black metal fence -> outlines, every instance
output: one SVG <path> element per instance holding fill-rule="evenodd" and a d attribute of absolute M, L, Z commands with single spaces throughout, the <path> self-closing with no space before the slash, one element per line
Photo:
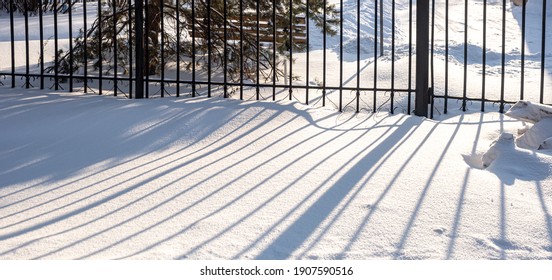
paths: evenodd
<path fill-rule="evenodd" d="M 435 110 L 442 110 L 446 114 L 452 101 L 458 102 L 457 108 L 465 111 L 469 109 L 469 103 L 478 101 L 478 110 L 485 111 L 490 103 L 503 113 L 506 105 L 522 100 L 548 104 L 552 104 L 552 84 L 549 78 L 552 74 L 549 60 L 552 58 L 552 48 L 547 44 L 552 38 L 550 30 L 552 22 L 546 20 L 552 17 L 552 9 L 546 0 L 522 0 L 476 1 L 472 0 L 456 1 L 443 0 L 445 1 L 432 1 L 431 16 L 430 77 L 431 103 L 437 102 L 429 114 L 433 116 Z M 452 91 L 449 84 L 460 81 L 461 85 L 456 86 L 460 90 Z M 451 28 L 452 22 L 461 22 L 461 29 Z M 436 29 L 440 29 L 440 34 L 436 34 Z M 451 11 L 458 12 L 454 15 Z"/>
<path fill-rule="evenodd" d="M 526 53 L 528 7 L 536 5 L 533 0 L 518 9 L 507 2 L 466 0 L 462 1 L 437 0 L 433 1 L 357 0 L 297 0 L 289 1 L 211 0 L 144 0 L 45 1 L 21 0 L 1 0 L 0 23 L 9 26 L 9 39 L 0 43 L 4 58 L 0 61 L 0 83 L 12 86 L 50 88 L 59 90 L 91 92 L 138 98 L 190 95 L 218 96 L 260 100 L 296 99 L 307 104 L 334 105 L 338 110 L 373 111 L 386 107 L 392 113 L 399 109 L 406 113 L 415 111 L 417 115 L 433 115 L 434 109 L 447 111 L 452 100 L 458 100 L 460 109 L 467 110 L 471 101 L 481 101 L 481 110 L 485 110 L 486 103 L 496 103 L 502 113 L 506 104 L 528 98 L 541 103 L 552 103 L 552 98 L 546 88 L 546 52 L 547 2 L 542 0 L 542 13 L 530 21 L 541 20 L 540 31 L 531 30 L 531 34 L 540 33 L 540 52 L 531 42 L 531 54 Z M 515 65 L 516 57 L 506 57 L 507 13 L 519 15 L 519 27 L 521 31 L 519 65 Z M 528 85 L 534 86 L 536 82 L 526 80 L 529 56 L 531 71 L 540 66 L 539 95 L 526 95 Z M 451 6 L 464 5 L 463 30 L 451 29 Z M 506 76 L 507 68 L 519 68 L 519 93 L 513 97 L 507 84 L 514 77 Z M 501 28 L 496 28 L 496 17 L 489 27 L 488 6 L 502 11 Z M 488 82 L 490 68 L 500 71 L 500 89 L 495 89 L 496 82 Z M 489 52 L 489 41 L 496 42 L 496 33 L 501 39 L 501 52 Z M 469 37 L 473 28 L 482 28 L 481 44 Z M 489 64 L 489 55 L 501 55 L 500 68 Z M 458 80 L 462 76 L 462 93 L 451 89 L 450 82 Z M 452 42 L 449 35 L 462 33 L 463 41 Z M 473 21 L 478 17 L 468 12 L 480 8 L 482 19 Z M 471 91 L 469 85 L 479 84 L 479 91 Z M 478 64 L 470 57 L 477 54 L 481 56 Z M 470 79 L 478 66 L 477 81 Z"/>

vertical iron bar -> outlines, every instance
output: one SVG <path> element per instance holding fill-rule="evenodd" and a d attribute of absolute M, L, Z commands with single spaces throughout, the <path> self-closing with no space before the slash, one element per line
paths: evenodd
<path fill-rule="evenodd" d="M 152 19 L 150 19 L 149 6 L 149 0 L 145 0 L 144 6 L 145 14 L 145 21 L 144 36 L 145 34 L 144 43 L 144 55 L 145 59 L 144 64 L 144 70 L 145 92 L 145 98 L 149 98 L 149 94 L 150 66 L 150 29 L 151 28 L 150 23 Z"/>
<path fill-rule="evenodd" d="M 390 110 L 391 114 L 394 114 L 394 100 L 395 78 L 395 0 L 392 1 L 391 14 L 392 12 L 391 21 L 392 32 L 391 37 L 391 81 Z M 431 2 L 434 3 L 434 1 Z"/>
<path fill-rule="evenodd" d="M 429 0 L 417 0 L 416 19 L 417 24 L 416 29 L 416 45 L 417 49 L 416 72 L 416 91 L 415 114 L 418 116 L 427 116 L 429 100 L 428 95 L 428 52 L 429 48 L 428 44 L 429 40 Z"/>
<path fill-rule="evenodd" d="M 434 91 L 435 85 L 434 64 L 434 59 L 435 37 L 435 0 L 431 0 L 432 4 L 431 11 L 431 52 L 430 58 L 431 60 L 430 65 L 431 79 L 430 92 L 431 96 L 430 97 L 430 119 L 433 119 L 434 113 Z"/>
<path fill-rule="evenodd" d="M 524 100 L 524 93 L 525 73 L 525 38 L 526 32 L 525 28 L 526 24 L 526 6 L 527 2 L 524 1 L 522 5 L 522 9 L 521 40 L 521 71 L 520 92 L 520 100 Z"/>
<path fill-rule="evenodd" d="M 164 0 L 160 0 L 160 15 L 159 13 L 161 27 L 161 31 L 160 38 L 161 36 L 160 51 L 160 76 L 161 74 L 160 81 L 161 79 L 160 85 L 160 89 L 161 97 L 164 97 L 165 89 L 165 62 L 164 47 L 165 41 L 164 20 Z"/>
<path fill-rule="evenodd" d="M 98 74 L 99 82 L 99 95 L 103 95 L 102 94 L 103 72 L 102 74 L 103 69 L 102 64 L 103 64 L 102 45 L 103 41 L 102 26 L 103 21 L 102 20 L 101 8 L 102 4 L 101 0 L 98 0 L 98 5 L 97 9 L 98 13 L 98 29 L 99 39 L 100 37 L 98 44 L 98 62 L 99 60 L 98 66 L 99 76 Z"/>
<path fill-rule="evenodd" d="M 377 103 L 376 105 L 377 99 L 377 71 L 378 49 L 378 0 L 375 0 L 374 3 L 375 7 L 374 8 L 374 65 L 373 92 L 373 109 L 372 109 L 375 114 L 377 106 Z M 383 38 L 380 38 L 380 43 L 382 39 Z"/>
<path fill-rule="evenodd" d="M 55 90 L 59 90 L 59 62 L 58 41 L 58 14 L 59 10 L 57 1 L 54 1 L 54 53 L 54 68 L 54 86 Z"/>
<path fill-rule="evenodd" d="M 327 16 L 326 11 L 327 7 L 326 5 L 326 1 L 324 0 L 323 5 L 323 30 L 322 34 L 323 38 L 323 62 L 322 89 L 322 106 L 325 107 L 326 99 L 326 66 L 327 60 L 326 62 L 327 57 L 326 48 L 327 43 L 326 30 L 326 18 Z M 290 60 L 290 67 L 291 65 L 291 58 Z M 291 74 L 290 77 L 291 79 Z"/>
<path fill-rule="evenodd" d="M 343 20 L 343 10 L 344 0 L 340 0 L 340 53 L 339 57 L 340 61 L 340 79 L 339 100 L 339 111 L 342 112 L 343 102 L 343 80 L 344 77 L 343 72 Z"/>
<path fill-rule="evenodd" d="M 503 0 L 502 13 L 502 43 L 501 64 L 501 84 L 500 103 L 499 112 L 502 113 L 504 112 L 504 105 L 505 83 L 505 49 L 506 39 L 505 41 L 506 35 L 506 0 Z"/>
<path fill-rule="evenodd" d="M 272 56 L 273 61 L 272 65 L 273 69 L 272 70 L 273 74 L 272 81 L 272 88 L 273 92 L 272 94 L 272 98 L 273 102 L 275 100 L 276 90 L 276 79 L 277 75 L 276 54 L 277 51 L 276 46 L 277 31 L 276 16 L 276 1 L 273 1 L 272 12 L 273 37 L 272 48 L 273 46 L 273 58 Z M 307 62 L 308 60 L 308 52 L 307 54 Z"/>
<path fill-rule="evenodd" d="M 30 85 L 30 81 L 29 77 L 30 71 L 30 62 L 29 51 L 30 53 L 29 46 L 29 32 L 28 11 L 28 0 L 24 0 L 24 14 L 25 42 L 25 88 L 29 89 Z"/>
<path fill-rule="evenodd" d="M 73 93 L 74 82 L 73 77 L 74 73 L 74 69 L 73 65 L 74 61 L 73 48 L 73 16 L 72 18 L 73 3 L 71 0 L 67 0 L 67 2 L 66 2 L 69 7 L 68 16 L 69 24 L 69 87 L 68 91 Z"/>
<path fill-rule="evenodd" d="M 486 86 L 486 62 L 487 58 L 486 57 L 487 27 L 486 28 L 487 20 L 487 1 L 485 0 L 483 2 L 483 39 L 482 60 L 482 90 L 481 111 L 484 112 L 485 110 L 485 106 Z"/>
<path fill-rule="evenodd" d="M 114 48 L 113 57 L 113 79 L 114 87 L 113 92 L 114 90 L 114 96 L 117 96 L 118 87 L 117 74 L 118 61 L 117 50 L 117 18 L 116 1 L 118 0 L 113 0 L 112 3 L 113 7 L 112 8 L 113 15 L 112 18 L 113 26 L 114 30 L 112 38 L 113 42 L 113 50 Z"/>
<path fill-rule="evenodd" d="M 43 43 L 44 39 L 44 35 L 43 12 L 43 6 L 41 3 L 39 6 L 39 31 L 40 51 L 40 89 L 44 89 L 44 65 L 45 67 L 44 58 L 44 47 Z"/>
<path fill-rule="evenodd" d="M 208 58 L 207 65 L 207 78 L 208 82 L 207 87 L 207 96 L 211 98 L 211 92 L 212 86 L 211 88 L 212 76 L 212 69 L 211 58 L 212 54 L 211 33 L 211 0 L 206 0 L 207 6 L 207 47 L 208 51 L 207 60 Z"/>
<path fill-rule="evenodd" d="M 445 10 L 446 8 L 445 15 L 445 74 L 444 79 L 445 77 L 444 94 L 444 114 L 448 114 L 448 99 L 449 77 L 449 0 L 446 0 L 445 5 Z"/>
<path fill-rule="evenodd" d="M 381 0 L 380 5 L 380 57 L 384 55 L 384 11 L 384 5 L 383 0 Z M 376 19 L 377 21 L 377 2 L 376 4 Z M 376 2 L 378 1 L 376 0 L 374 1 Z"/>
<path fill-rule="evenodd" d="M 540 91 L 540 103 L 544 103 L 544 84 L 545 68 L 546 40 L 546 29 L 547 7 L 547 1 L 543 0 L 543 5 L 542 12 L 543 10 L 542 23 L 542 30 L 541 51 L 541 72 Z"/>
<path fill-rule="evenodd" d="M 192 16 L 192 68 L 192 97 L 196 97 L 196 48 L 195 44 L 196 38 L 196 31 L 195 33 L 196 25 L 196 21 L 195 4 L 195 0 L 192 0 L 191 8 Z"/>
<path fill-rule="evenodd" d="M 228 98 L 228 89 L 227 82 L 228 84 L 228 79 L 227 74 L 228 76 L 228 70 L 227 66 L 228 62 L 228 50 L 227 43 L 228 39 L 227 34 L 228 30 L 227 29 L 227 0 L 223 0 L 223 9 L 224 31 L 224 39 L 223 37 L 224 42 L 223 43 L 224 47 L 223 60 L 224 58 L 223 65 L 224 69 L 223 78 L 224 80 L 223 85 L 224 83 L 223 88 L 224 98 Z"/>
<path fill-rule="evenodd" d="M 290 71 L 289 78 L 290 78 L 289 85 L 289 98 L 290 102 L 292 100 L 293 84 L 293 24 L 294 20 L 293 15 L 293 1 L 289 1 L 289 54 L 289 63 L 290 61 L 289 67 Z M 324 20 L 324 28 L 325 26 L 325 18 Z M 323 65 L 324 69 L 325 69 L 325 64 Z M 325 39 L 325 33 L 324 35 L 324 41 Z M 325 7 L 325 3 L 324 1 L 324 5 Z M 324 51 L 325 53 L 325 48 Z"/>
<path fill-rule="evenodd" d="M 144 16 L 143 12 L 144 8 L 144 0 L 135 0 L 135 52 L 136 60 L 135 58 L 136 70 L 135 68 L 136 83 L 135 98 L 140 99 L 144 98 Z"/>
<path fill-rule="evenodd" d="M 306 48 L 306 96 L 306 104 L 309 105 L 309 95 L 310 79 L 309 75 L 310 65 L 310 53 L 309 55 L 310 49 L 309 30 L 310 24 L 309 26 L 310 13 L 309 8 L 310 10 L 309 1 L 307 0 L 306 3 L 306 39 L 307 43 Z"/>
<path fill-rule="evenodd" d="M 259 59 L 260 61 L 260 6 L 259 8 L 260 3 L 258 0 L 256 3 L 256 22 L 257 20 L 256 27 L 256 49 L 257 47 L 256 54 L 256 100 L 260 99 L 260 64 Z"/>
<path fill-rule="evenodd" d="M 133 54 L 132 41 L 133 43 L 132 36 L 132 24 L 133 20 L 132 15 L 132 2 L 128 0 L 128 15 L 129 19 L 128 32 L 128 39 L 129 55 L 128 60 L 129 58 L 129 99 L 133 99 L 133 59 L 132 52 Z M 87 0 L 83 0 L 84 2 Z"/>
<path fill-rule="evenodd" d="M 83 82 L 84 92 L 87 93 L 88 91 L 88 43 L 87 36 L 88 38 L 87 16 L 87 0 L 83 0 L 83 34 L 84 32 L 83 41 L 83 45 L 84 51 L 83 58 L 84 62 L 83 69 L 83 74 L 84 78 Z M 129 2 L 129 10 L 130 8 L 130 0 Z M 129 12 L 130 14 L 130 9 Z"/>
<path fill-rule="evenodd" d="M 413 0 L 409 1 L 409 52 L 408 63 L 409 67 L 408 74 L 408 94 L 407 109 L 409 116 L 411 113 L 411 105 L 412 77 L 412 39 L 413 21 L 412 16 L 413 8 L 412 1 Z"/>
<path fill-rule="evenodd" d="M 176 87 L 175 89 L 176 93 L 176 97 L 180 97 L 180 61 L 181 63 L 180 57 L 181 48 L 180 50 L 181 31 L 180 28 L 181 28 L 180 23 L 180 0 L 176 0 L 176 32 Z M 223 2 L 226 4 L 226 1 Z"/>
<path fill-rule="evenodd" d="M 465 0 L 465 4 L 464 25 L 464 57 L 463 61 L 464 65 L 463 74 L 463 90 L 462 107 L 462 111 L 466 111 L 467 99 L 467 75 L 468 53 L 468 8 L 469 0 Z"/>
<path fill-rule="evenodd" d="M 360 34 L 361 20 L 360 15 L 361 5 L 360 7 L 361 1 L 357 0 L 357 47 L 357 58 L 356 56 L 357 62 L 356 93 L 356 113 L 359 113 L 360 109 L 360 77 L 361 79 L 360 70 L 360 43 L 361 39 Z"/>
<path fill-rule="evenodd" d="M 13 89 L 15 86 L 15 43 L 14 22 L 14 4 L 13 0 L 10 0 L 10 30 L 11 50 L 11 83 Z"/>
<path fill-rule="evenodd" d="M 244 57 L 243 53 L 244 49 L 243 46 L 244 36 L 243 31 L 244 33 L 244 28 L 243 23 L 244 25 L 243 8 L 243 0 L 240 0 L 239 6 L 240 10 L 240 61 L 240 100 L 243 100 L 243 95 L 244 83 L 243 78 L 244 80 Z"/>

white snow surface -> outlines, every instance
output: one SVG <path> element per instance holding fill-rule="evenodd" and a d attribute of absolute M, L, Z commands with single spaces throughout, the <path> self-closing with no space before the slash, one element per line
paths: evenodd
<path fill-rule="evenodd" d="M 528 101 L 519 101 L 506 112 L 505 115 L 520 120 L 531 123 L 533 125 L 528 125 L 518 131 L 519 137 L 516 138 L 516 145 L 522 148 L 535 149 L 548 149 L 549 142 L 545 142 L 552 137 L 552 106 L 540 104 L 535 104 Z"/>
<path fill-rule="evenodd" d="M 531 123 L 537 123 L 542 120 L 548 118 L 552 118 L 552 106 L 540 104 L 533 103 L 528 101 L 519 101 L 513 106 L 505 113 L 508 116 L 513 118 Z"/>
<path fill-rule="evenodd" d="M 309 107 L 296 102 L 252 102 L 211 98 L 169 98 L 145 100 L 131 100 L 102 96 L 0 88 L 0 259 L 431 259 L 552 259 L 552 152 L 519 149 L 510 138 L 494 144 L 495 158 L 487 169 L 482 168 L 482 156 L 500 133 L 514 133 L 523 123 L 497 113 L 456 113 L 434 120 L 400 114 L 339 113 L 332 109 Z"/>
<path fill-rule="evenodd" d="M 530 127 L 526 132 L 521 135 L 516 140 L 516 145 L 523 148 L 536 149 L 546 149 L 547 146 L 545 142 L 552 137 L 552 118 L 545 118 Z"/>

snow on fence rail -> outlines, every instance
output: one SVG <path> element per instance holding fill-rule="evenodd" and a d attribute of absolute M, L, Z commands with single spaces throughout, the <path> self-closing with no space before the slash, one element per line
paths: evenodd
<path fill-rule="evenodd" d="M 498 104 L 498 110 L 503 113 L 505 105 L 524 99 L 552 105 L 552 75 L 550 43 L 551 10 L 546 0 L 532 0 L 516 6 L 508 1 L 467 0 L 461 1 L 438 0 L 430 1 L 385 0 L 369 1 L 351 0 L 269 1 L 221 0 L 147 0 L 140 2 L 116 0 L 81 1 L 50 1 L 43 5 L 31 6 L 25 0 L 0 0 L 0 49 L 4 55 L 0 57 L 0 85 L 48 88 L 71 91 L 78 90 L 103 94 L 123 95 L 130 98 L 198 95 L 232 97 L 243 99 L 296 99 L 307 104 L 326 106 L 331 105 L 340 110 L 372 111 L 387 107 L 390 112 L 400 111 L 432 116 L 435 110 L 446 113 L 452 102 L 457 101 L 460 109 L 467 110 L 473 100 L 479 102 L 483 111 L 486 103 Z M 423 57 L 427 52 L 429 65 L 415 58 Z"/>

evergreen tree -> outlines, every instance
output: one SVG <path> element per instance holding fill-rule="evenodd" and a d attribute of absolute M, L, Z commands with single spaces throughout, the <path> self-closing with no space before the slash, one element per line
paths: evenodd
<path fill-rule="evenodd" d="M 245 32 L 240 36 L 241 26 L 255 25 L 257 17 L 256 11 L 259 10 L 259 18 L 263 21 L 268 21 L 270 28 L 259 28 L 259 41 L 268 41 L 272 40 L 274 24 L 279 34 L 284 33 L 283 39 L 278 39 L 276 47 L 277 62 L 287 55 L 290 47 L 297 51 L 304 50 L 306 45 L 290 40 L 289 32 L 290 20 L 307 13 L 305 1 L 309 1 L 309 17 L 321 30 L 324 24 L 323 15 L 326 7 L 326 32 L 330 35 L 336 34 L 335 28 L 339 22 L 338 13 L 334 5 L 329 4 L 324 0 L 175 0 L 149 0 L 144 3 L 145 42 L 146 56 L 145 75 L 158 74 L 165 65 L 161 65 L 161 54 L 165 64 L 173 63 L 179 55 L 183 66 L 188 69 L 192 68 L 191 56 L 195 55 L 196 67 L 206 67 L 210 47 L 212 69 L 222 68 L 226 53 L 228 78 L 232 81 L 239 81 L 242 66 L 245 79 L 255 80 L 257 69 L 251 66 L 256 64 L 258 50 L 261 78 L 266 80 L 272 79 L 272 71 L 277 71 L 278 76 L 283 75 L 273 63 L 273 47 L 258 47 L 256 32 Z M 58 73 L 68 73 L 71 68 L 76 72 L 86 64 L 92 63 L 96 69 L 100 66 L 108 73 L 113 70 L 113 61 L 117 59 L 118 73 L 127 73 L 129 65 L 129 57 L 133 57 L 135 32 L 134 0 L 107 0 L 105 5 L 100 6 L 101 14 L 85 32 L 81 30 L 74 43 L 72 52 L 59 50 Z M 234 43 L 224 44 L 224 28 L 226 24 L 227 38 L 234 39 Z M 72 7 L 74 3 L 67 0 L 58 0 L 68 4 Z M 45 70 L 52 72 L 55 66 L 50 66 Z M 12 0 L 21 3 L 34 0 Z M 192 54 L 192 41 L 195 45 L 195 54 Z M 275 7 L 275 21 L 273 24 L 273 7 Z M 192 29 L 195 34 L 195 40 L 191 39 Z M 45 0 L 45 7 L 53 7 Z M 243 55 L 243 61 L 240 61 L 240 51 Z M 70 68 L 70 56 L 74 64 Z M 3 4 L 11 0 L 0 0 Z M 290 15 L 290 1 L 293 8 Z M 242 47 L 235 39 L 240 39 Z"/>
<path fill-rule="evenodd" d="M 10 11 L 10 3 L 13 3 L 13 12 L 23 14 L 26 10 L 30 16 L 36 15 L 39 13 L 41 4 L 43 11 L 52 11 L 55 9 L 59 11 L 63 5 L 63 4 L 67 3 L 68 6 L 70 2 L 76 3 L 76 0 L 14 0 L 0 0 L 0 10 L 9 13 Z"/>

